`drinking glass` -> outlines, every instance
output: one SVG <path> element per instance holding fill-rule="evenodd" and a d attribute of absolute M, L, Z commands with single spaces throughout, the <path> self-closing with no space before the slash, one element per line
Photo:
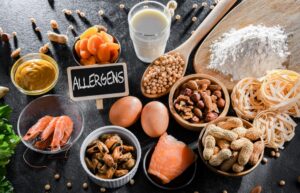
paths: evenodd
<path fill-rule="evenodd" d="M 128 19 L 130 35 L 132 41 L 134 46 L 135 52 L 137 56 L 140 60 L 144 62 L 151 63 L 155 59 L 160 56 L 164 54 L 166 46 L 166 44 L 170 34 L 171 18 L 171 14 L 169 9 L 164 5 L 158 2 L 152 1 L 144 1 L 139 3 L 132 7 L 128 15 Z M 165 16 L 167 20 L 167 24 L 165 28 L 161 31 L 157 33 L 152 34 L 148 33 L 144 33 L 136 30 L 132 24 L 132 19 L 135 14 L 146 9 L 152 9 L 156 10 L 160 12 Z"/>

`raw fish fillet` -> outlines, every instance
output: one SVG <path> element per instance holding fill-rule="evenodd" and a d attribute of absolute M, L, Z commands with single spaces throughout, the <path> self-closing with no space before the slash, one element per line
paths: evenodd
<path fill-rule="evenodd" d="M 172 136 L 165 133 L 160 137 L 158 142 L 152 155 L 148 171 L 151 174 L 156 176 L 161 180 L 164 185 L 168 183 L 183 173 L 195 160 L 195 155 L 193 151 L 184 143 L 176 139 Z"/>

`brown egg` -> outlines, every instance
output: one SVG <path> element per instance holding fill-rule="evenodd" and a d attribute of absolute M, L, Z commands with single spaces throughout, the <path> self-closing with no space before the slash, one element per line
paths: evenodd
<path fill-rule="evenodd" d="M 134 124 L 138 119 L 142 110 L 142 105 L 141 101 L 137 98 L 133 96 L 126 96 L 116 101 L 111 107 L 109 113 L 109 117 L 110 121 L 112 124 L 124 127 L 128 127 Z"/>
<path fill-rule="evenodd" d="M 142 111 L 141 117 L 141 121 L 142 127 L 144 131 L 148 136 L 153 137 L 158 137 L 164 133 L 167 130 L 169 122 L 169 115 L 168 110 L 164 104 L 160 102 L 156 101 L 154 101 L 145 105 L 145 106 Z"/>

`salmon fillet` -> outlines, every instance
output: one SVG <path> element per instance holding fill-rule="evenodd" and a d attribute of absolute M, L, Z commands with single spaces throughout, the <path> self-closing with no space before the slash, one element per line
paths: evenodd
<path fill-rule="evenodd" d="M 195 155 L 193 151 L 184 143 L 176 139 L 172 136 L 164 133 L 160 138 L 156 146 L 151 158 L 150 164 L 148 170 L 149 173 L 157 177 L 161 180 L 163 184 L 167 184 L 174 179 L 184 172 L 195 160 Z"/>

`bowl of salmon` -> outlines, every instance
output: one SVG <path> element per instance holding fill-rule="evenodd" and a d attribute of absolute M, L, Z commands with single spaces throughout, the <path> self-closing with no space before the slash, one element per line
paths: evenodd
<path fill-rule="evenodd" d="M 18 133 L 24 145 L 34 151 L 45 154 L 56 154 L 68 150 L 76 142 L 83 132 L 84 126 L 84 117 L 81 108 L 66 96 L 58 95 L 45 95 L 34 100 L 25 107 L 20 114 L 17 125 Z"/>

